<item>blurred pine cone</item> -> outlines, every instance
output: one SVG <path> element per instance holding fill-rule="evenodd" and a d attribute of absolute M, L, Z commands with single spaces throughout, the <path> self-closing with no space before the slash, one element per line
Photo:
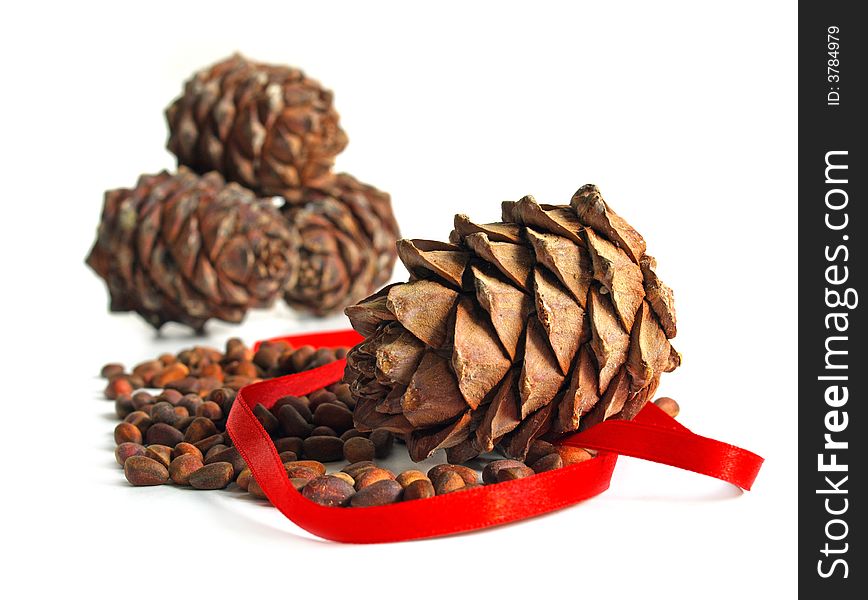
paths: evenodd
<path fill-rule="evenodd" d="M 111 298 L 110 311 L 136 311 L 157 329 L 170 320 L 201 330 L 209 317 L 235 323 L 241 321 L 249 307 L 268 306 L 286 286 L 292 286 L 297 275 L 298 237 L 269 200 L 256 198 L 253 193 L 236 184 L 226 185 L 220 174 L 210 173 L 201 177 L 182 167 L 177 174 L 142 175 L 134 189 L 115 189 L 107 192 L 96 242 L 87 258 L 87 264 L 106 281 Z"/>
<path fill-rule="evenodd" d="M 569 206 L 539 205 L 531 197 L 504 203 L 502 223 L 478 225 L 457 214 L 449 243 L 420 240 L 400 240 L 398 254 L 412 276 L 410 282 L 390 286 L 345 311 L 356 330 L 368 338 L 350 352 L 345 378 L 357 400 L 354 418 L 360 431 L 384 427 L 405 437 L 412 460 L 422 460 L 444 447 L 450 462 L 463 462 L 496 447 L 507 456 L 523 460 L 533 439 L 575 431 L 609 418 L 632 419 L 656 390 L 661 373 L 674 370 L 682 360 L 668 341 L 676 332 L 672 292 L 656 277 L 654 259 L 645 254 L 645 240 L 604 202 L 596 187 L 588 184 L 575 193 Z"/>
<path fill-rule="evenodd" d="M 323 315 L 339 310 L 365 297 L 385 283 L 391 276 L 396 258 L 396 242 L 399 236 L 398 225 L 393 214 L 389 194 L 360 182 L 345 172 L 335 176 L 323 185 L 306 188 L 292 193 L 282 209 L 292 226 L 300 233 L 301 240 L 299 276 L 296 285 L 288 287 L 284 299 L 292 306 L 308 310 L 318 315 Z"/>
<path fill-rule="evenodd" d="M 238 182 L 262 195 L 283 195 L 304 185 L 314 185 L 328 178 L 335 156 L 345 148 L 348 140 L 338 123 L 338 115 L 332 105 L 332 93 L 297 69 L 253 62 L 237 54 L 197 73 L 185 84 L 184 93 L 165 110 L 170 132 L 167 148 L 176 155 L 179 163 L 201 173 L 216 170 L 229 180 Z"/>

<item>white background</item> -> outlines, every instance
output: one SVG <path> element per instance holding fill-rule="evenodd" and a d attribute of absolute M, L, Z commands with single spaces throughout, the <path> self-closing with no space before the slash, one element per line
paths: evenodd
<path fill-rule="evenodd" d="M 795 2 L 525 3 L 533 10 L 506 3 L 312 2 L 172 2 L 81 4 L 6 3 L 0 23 L 2 55 L 2 326 L 4 405 L 0 434 L 4 457 L 2 531 L 3 588 L 12 598 L 84 590 L 92 598 L 257 597 L 470 597 L 514 597 L 787 598 L 795 596 L 796 253 L 795 238 Z M 199 342 L 178 326 L 157 337 L 137 316 L 109 316 L 104 285 L 82 264 L 96 229 L 104 189 L 134 185 L 138 174 L 173 167 L 162 112 L 191 73 L 237 50 L 259 60 L 298 65 L 333 89 L 350 144 L 337 166 L 392 193 L 404 236 L 446 239 L 455 211 L 483 221 L 498 218 L 500 201 L 532 193 L 540 202 L 565 203 L 580 185 L 594 181 L 614 208 L 643 233 L 677 299 L 683 368 L 663 379 L 660 393 L 678 398 L 683 422 L 700 433 L 752 449 L 768 459 L 752 493 L 740 494 L 716 480 L 626 458 L 620 460 L 610 492 L 552 515 L 490 531 L 423 542 L 362 547 L 324 543 L 299 530 L 273 509 L 230 491 L 201 493 L 174 488 L 132 489 L 112 458 L 113 406 L 99 398 L 98 368 L 111 359 L 131 363 Z M 299 319 L 282 308 L 253 314 L 243 326 L 212 325 L 207 341 L 219 345 L 231 334 L 247 338 L 344 326 L 344 320 Z"/>

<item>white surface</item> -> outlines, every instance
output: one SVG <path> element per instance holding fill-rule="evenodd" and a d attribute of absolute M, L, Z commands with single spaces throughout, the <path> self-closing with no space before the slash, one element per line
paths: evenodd
<path fill-rule="evenodd" d="M 152 3 L 99 5 L 15 3 L 0 20 L 4 83 L 2 97 L 3 231 L 2 235 L 4 416 L 0 432 L 6 464 L 1 540 L 4 589 L 13 598 L 83 590 L 92 598 L 231 597 L 294 597 L 319 588 L 318 597 L 394 597 L 544 596 L 678 598 L 795 597 L 795 3 L 562 3 L 567 8 L 521 9 L 506 3 L 437 3 L 425 11 L 419 3 Z M 597 182 L 608 201 L 644 235 L 677 299 L 683 368 L 663 379 L 660 392 L 680 400 L 683 422 L 700 433 L 750 448 L 768 459 L 753 492 L 741 495 L 709 478 L 622 458 L 610 491 L 584 504 L 534 520 L 481 533 L 402 545 L 358 547 L 316 542 L 272 509 L 231 493 L 198 493 L 172 488 L 132 489 L 112 459 L 112 404 L 98 399 L 101 382 L 92 376 L 106 360 L 138 361 L 194 342 L 182 328 L 169 328 L 158 338 L 136 316 L 108 316 L 104 285 L 82 265 L 97 224 L 103 189 L 134 184 L 138 174 L 172 167 L 162 111 L 192 72 L 238 49 L 256 59 L 300 65 L 332 89 L 351 142 L 337 166 L 392 193 L 405 236 L 446 239 L 455 211 L 486 221 L 498 218 L 500 201 L 532 193 L 542 202 L 564 203 L 582 183 Z M 220 343 L 228 336 L 256 337 L 342 326 L 344 321 L 295 320 L 287 309 L 255 313 L 243 326 L 213 325 L 207 342 Z"/>

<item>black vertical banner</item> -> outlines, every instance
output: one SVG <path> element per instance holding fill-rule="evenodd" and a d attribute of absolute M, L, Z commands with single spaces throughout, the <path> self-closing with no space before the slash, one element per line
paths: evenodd
<path fill-rule="evenodd" d="M 865 50 L 868 35 L 861 2 L 823 2 L 799 2 L 798 29 L 798 100 L 799 368 L 798 418 L 799 422 L 799 588 L 803 596 L 842 599 L 867 597 L 868 579 L 865 491 L 868 476 L 866 402 L 861 376 L 868 371 L 862 346 L 867 343 L 864 314 L 868 303 L 866 241 L 868 218 L 863 206 L 868 201 L 867 172 L 865 159 L 868 107 L 864 80 L 868 67 Z"/>

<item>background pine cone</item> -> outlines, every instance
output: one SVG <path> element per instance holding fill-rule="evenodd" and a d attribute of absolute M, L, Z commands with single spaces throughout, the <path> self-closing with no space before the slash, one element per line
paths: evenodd
<path fill-rule="evenodd" d="M 299 231 L 302 242 L 299 259 L 301 264 L 297 284 L 286 289 L 285 300 L 292 306 L 306 309 L 320 316 L 338 310 L 363 298 L 385 283 L 391 276 L 396 258 L 395 244 L 399 236 L 398 225 L 393 214 L 389 194 L 367 185 L 344 173 L 337 175 L 325 184 L 315 188 L 305 188 L 291 194 L 283 210 L 293 227 Z"/>
<path fill-rule="evenodd" d="M 346 311 L 355 329 L 368 338 L 350 352 L 345 378 L 358 402 L 353 416 L 360 430 L 384 427 L 405 437 L 412 460 L 422 460 L 444 447 L 450 462 L 463 462 L 496 446 L 507 456 L 523 460 L 533 439 L 574 431 L 609 418 L 632 419 L 656 390 L 661 373 L 674 370 L 682 360 L 667 340 L 677 333 L 672 292 L 656 277 L 654 259 L 646 255 L 644 238 L 605 204 L 596 186 L 587 185 L 574 194 L 570 206 L 539 205 L 530 197 L 503 204 L 503 223 L 478 225 L 457 214 L 449 243 L 420 240 L 400 240 L 397 252 L 412 275 L 411 282 L 389 286 Z"/>
<path fill-rule="evenodd" d="M 182 167 L 177 174 L 143 175 L 134 189 L 119 189 L 107 191 L 97 238 L 86 263 L 106 281 L 111 297 L 110 311 L 136 311 L 157 329 L 170 320 L 201 329 L 209 318 L 239 323 L 249 307 L 269 305 L 287 285 L 293 285 L 297 273 L 298 237 L 268 200 L 256 198 L 253 193 L 236 184 L 226 184 L 220 175 L 213 172 L 201 177 Z"/>
<path fill-rule="evenodd" d="M 282 195 L 303 185 L 312 185 L 327 178 L 335 157 L 347 145 L 347 137 L 338 124 L 338 115 L 332 105 L 332 93 L 297 69 L 253 62 L 237 54 L 197 73 L 185 85 L 184 93 L 165 110 L 170 132 L 167 148 L 176 155 L 179 163 L 202 173 L 214 170 L 262 195 Z"/>

